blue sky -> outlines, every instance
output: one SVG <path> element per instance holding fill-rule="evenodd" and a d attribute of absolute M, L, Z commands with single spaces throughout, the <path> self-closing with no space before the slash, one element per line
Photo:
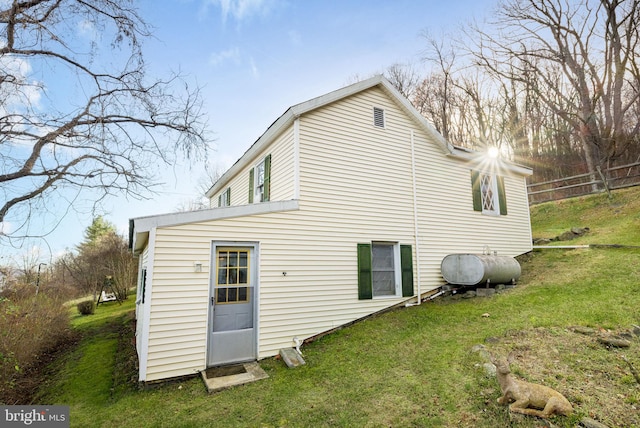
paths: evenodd
<path fill-rule="evenodd" d="M 204 107 L 208 114 L 210 128 L 215 138 L 208 161 L 224 170 L 239 158 L 249 147 L 288 107 L 383 71 L 393 63 L 411 63 L 418 69 L 425 69 L 421 59 L 426 42 L 422 34 L 427 31 L 434 35 L 456 34 L 461 23 L 473 19 L 481 21 L 496 3 L 489 0 L 354 1 L 318 0 L 144 0 L 138 2 L 142 17 L 154 27 L 154 38 L 145 42 L 145 53 L 150 74 L 162 76 L 178 70 L 191 81 L 203 87 Z M 129 218 L 175 211 L 178 205 L 198 196 L 196 183 L 205 173 L 201 163 L 190 166 L 180 164 L 158 170 L 158 182 L 163 182 L 162 193 L 144 201 L 115 198 L 105 202 L 103 215 L 125 233 Z M 66 248 L 72 248 L 82 240 L 83 231 L 91 222 L 91 214 L 69 212 L 39 252 L 44 261 Z"/>

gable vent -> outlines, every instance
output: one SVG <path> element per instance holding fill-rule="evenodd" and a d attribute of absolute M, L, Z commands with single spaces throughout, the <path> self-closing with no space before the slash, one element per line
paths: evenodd
<path fill-rule="evenodd" d="M 381 108 L 375 107 L 373 108 L 374 124 L 377 127 L 385 128 L 384 114 L 384 110 Z"/>

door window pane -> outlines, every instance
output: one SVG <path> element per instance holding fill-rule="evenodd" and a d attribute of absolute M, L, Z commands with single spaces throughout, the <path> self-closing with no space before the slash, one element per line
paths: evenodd
<path fill-rule="evenodd" d="M 237 287 L 237 285 L 244 284 L 249 284 L 249 279 L 250 275 L 249 268 L 249 250 L 227 250 L 218 250 L 217 259 L 216 291 L 215 295 L 217 303 L 247 303 L 249 296 L 248 287 Z"/>
<path fill-rule="evenodd" d="M 240 268 L 239 270 L 238 283 L 241 284 L 247 284 L 248 282 L 248 269 L 246 268 Z"/>
<path fill-rule="evenodd" d="M 217 291 L 216 296 L 216 300 L 218 303 L 222 303 L 227 302 L 226 291 L 228 289 L 224 288 L 218 288 Z"/>

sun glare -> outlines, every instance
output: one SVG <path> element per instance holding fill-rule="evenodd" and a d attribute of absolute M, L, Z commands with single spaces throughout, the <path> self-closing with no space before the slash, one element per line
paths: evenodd
<path fill-rule="evenodd" d="M 498 148 L 496 147 L 490 147 L 487 153 L 490 158 L 494 159 L 498 158 L 498 157 L 500 153 Z"/>

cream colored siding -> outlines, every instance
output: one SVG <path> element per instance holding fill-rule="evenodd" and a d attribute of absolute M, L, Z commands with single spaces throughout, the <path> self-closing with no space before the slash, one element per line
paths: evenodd
<path fill-rule="evenodd" d="M 227 188 L 231 187 L 231 206 L 243 205 L 248 204 L 249 190 L 249 171 L 269 154 L 272 156 L 271 163 L 271 169 L 270 200 L 272 201 L 293 199 L 294 189 L 294 165 L 293 126 L 280 135 L 277 139 L 268 149 L 263 151 L 254 158 L 250 165 L 230 179 L 228 183 L 224 185 L 222 189 L 210 199 L 210 206 L 213 208 L 218 207 L 218 198 Z"/>
<path fill-rule="evenodd" d="M 292 337 L 306 338 L 355 320 L 405 300 L 399 297 L 358 300 L 357 244 L 383 241 L 413 245 L 414 280 L 419 269 L 422 293 L 441 285 L 440 262 L 446 254 L 464 252 L 482 252 L 485 245 L 503 255 L 516 255 L 531 249 L 526 190 L 523 177 L 504 172 L 508 209 L 508 216 L 489 216 L 473 211 L 470 171 L 478 166 L 445 154 L 441 146 L 378 86 L 301 115 L 299 119 L 299 209 L 158 228 L 154 243 L 154 265 L 146 381 L 195 373 L 205 368 L 208 336 L 209 287 L 212 242 L 252 242 L 258 245 L 259 282 L 258 287 L 259 358 L 276 355 L 280 348 L 293 346 Z M 256 160 L 272 154 L 271 201 L 292 199 L 295 191 L 294 126 L 290 126 L 268 148 L 256 156 Z M 232 204 L 247 204 L 249 170 L 253 163 L 231 179 Z M 411 155 L 412 134 L 415 148 L 418 220 L 415 224 Z M 373 126 L 373 107 L 384 108 L 385 129 Z M 194 272 L 194 261 L 202 262 L 202 273 Z M 417 225 L 420 245 L 418 261 L 415 232 Z"/>
<path fill-rule="evenodd" d="M 139 354 L 143 347 L 142 338 L 142 329 L 144 321 L 144 314 L 142 306 L 142 295 L 138 294 L 141 293 L 143 288 L 140 283 L 143 280 L 142 271 L 148 267 L 148 259 L 149 249 L 147 245 L 139 256 L 138 259 L 139 263 L 138 274 L 138 281 L 137 288 L 138 292 L 136 296 L 136 307 L 135 311 L 136 317 L 136 348 Z"/>
<path fill-rule="evenodd" d="M 416 134 L 416 160 L 418 183 L 417 189 L 419 208 L 422 264 L 421 278 L 432 284 L 441 284 L 440 265 L 443 257 L 452 253 L 481 253 L 487 248 L 501 255 L 515 256 L 531 250 L 531 244 L 528 209 L 524 177 L 513 175 L 501 169 L 493 171 L 487 166 L 480 167 L 443 156 L 438 148 L 431 144 L 424 134 Z M 474 168 L 504 176 L 508 212 L 506 216 L 487 215 L 473 210 L 471 183 L 471 172 Z"/>
<path fill-rule="evenodd" d="M 297 211 L 288 213 L 277 213 L 158 229 L 156 237 L 156 262 L 159 267 L 154 273 L 153 304 L 151 315 L 147 381 L 192 373 L 203 369 L 205 365 L 208 318 L 210 251 L 212 241 L 251 241 L 259 243 L 259 327 L 260 333 L 259 354 L 261 358 L 274 355 L 284 346 L 292 346 L 292 336 L 307 337 L 338 326 L 384 308 L 398 299 L 357 300 L 357 265 L 355 240 L 345 231 L 334 236 L 325 228 L 306 219 L 306 213 Z M 203 273 L 193 273 L 193 260 L 203 261 Z M 188 243 L 176 253 L 174 243 Z M 181 363 L 180 373 L 176 375 L 176 363 Z M 172 342 L 180 344 L 172 349 Z"/>

